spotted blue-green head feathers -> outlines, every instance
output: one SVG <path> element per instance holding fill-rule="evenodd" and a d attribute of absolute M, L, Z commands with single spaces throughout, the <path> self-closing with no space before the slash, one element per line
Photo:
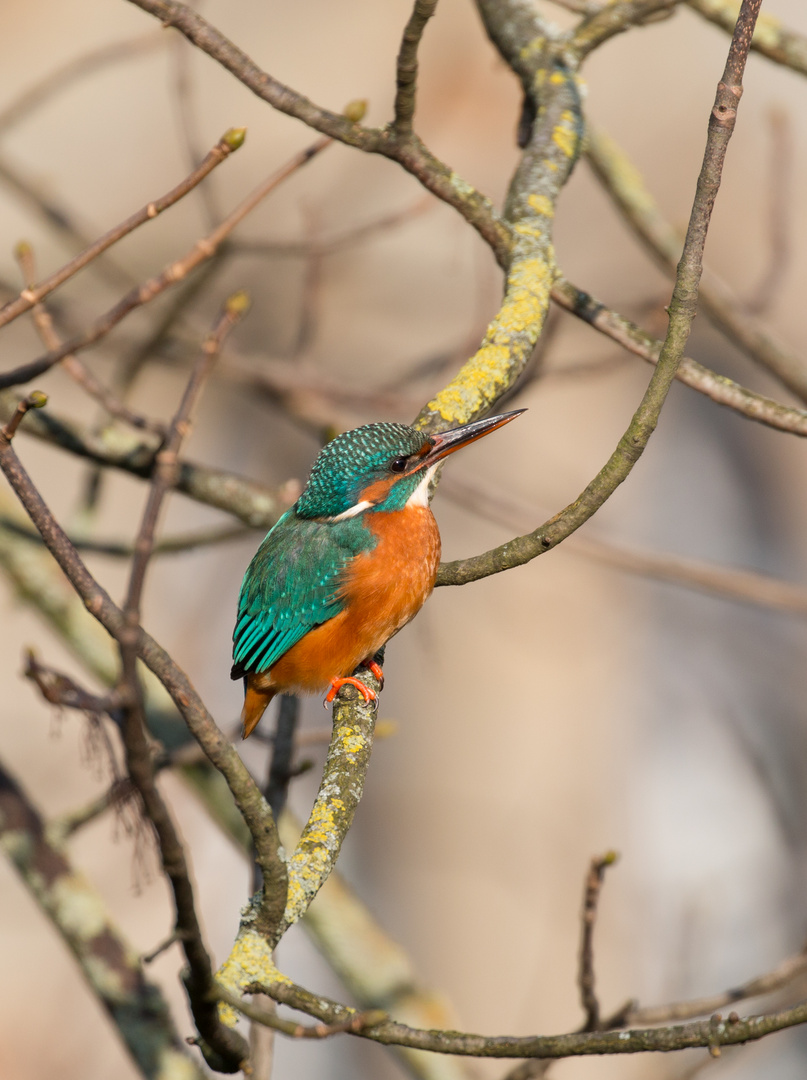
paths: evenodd
<path fill-rule="evenodd" d="M 347 513 L 359 504 L 365 491 L 372 485 L 390 483 L 389 491 L 385 490 L 383 499 L 374 500 L 385 509 L 401 508 L 422 479 L 417 458 L 430 448 L 433 443 L 423 433 L 403 424 L 381 422 L 366 425 L 339 435 L 323 448 L 316 460 L 306 487 L 294 509 L 298 515 L 307 518 L 333 518 Z"/>

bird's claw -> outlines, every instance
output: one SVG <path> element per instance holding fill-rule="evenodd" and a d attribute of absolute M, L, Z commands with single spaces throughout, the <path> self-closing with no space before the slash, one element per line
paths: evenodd
<path fill-rule="evenodd" d="M 375 702 L 377 707 L 378 702 L 376 693 L 359 680 L 351 676 L 346 677 L 337 677 L 331 680 L 329 689 L 323 701 L 323 707 L 327 707 L 329 703 L 333 702 L 341 687 L 346 684 L 354 686 L 362 695 L 365 703 Z"/>

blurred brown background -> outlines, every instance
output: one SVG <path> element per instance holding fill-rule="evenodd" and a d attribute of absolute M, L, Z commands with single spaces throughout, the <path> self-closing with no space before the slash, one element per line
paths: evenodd
<path fill-rule="evenodd" d="M 423 979 L 446 994 L 463 1030 L 514 1034 L 571 1030 L 581 1021 L 575 978 L 582 880 L 590 857 L 614 847 L 622 857 L 606 882 L 596 940 L 598 988 L 606 1011 L 632 996 L 647 1004 L 715 992 L 774 966 L 804 941 L 807 747 L 804 621 L 622 574 L 575 553 L 574 541 L 526 567 L 461 589 L 441 589 L 388 651 L 381 717 L 398 721 L 396 737 L 377 743 L 365 797 L 339 865 L 393 937 L 406 947 Z M 122 0 L 36 0 L 4 10 L 0 109 L 54 68 L 108 42 L 151 34 L 156 43 L 70 83 L 0 134 L 0 278 L 17 283 L 13 244 L 30 239 L 44 274 L 76 250 L 9 181 L 10 169 L 68 214 L 92 238 L 177 182 L 189 170 L 185 131 L 204 153 L 230 125 L 247 126 L 247 144 L 206 182 L 216 210 L 228 211 L 254 184 L 313 138 L 309 130 L 263 105 L 216 65 Z M 254 307 L 233 338 L 228 363 L 256 370 L 271 360 L 310 384 L 343 385 L 344 399 L 302 390 L 308 415 L 348 426 L 381 418 L 408 420 L 471 351 L 498 303 L 502 283 L 488 250 L 454 211 L 432 200 L 427 209 L 312 264 L 298 255 L 244 251 L 204 285 L 190 323 L 200 338 L 229 290 L 247 287 Z M 648 451 L 632 477 L 584 531 L 595 536 L 805 580 L 805 447 L 795 438 L 755 426 L 676 385 Z M 538 378 L 516 402 L 530 411 L 505 432 L 453 459 L 445 476 L 505 491 L 524 505 L 528 528 L 569 503 L 606 460 L 639 400 L 650 369 L 563 314 Z M 609 41 L 586 65 L 589 114 L 625 146 L 672 222 L 685 224 L 728 37 L 686 9 L 674 18 Z M 7 864 L 0 864 L 0 1075 L 4 1080 L 129 1078 L 135 1072 L 62 945 Z M 742 296 L 752 295 L 767 256 L 772 107 L 788 116 L 792 162 L 788 270 L 767 318 L 780 336 L 806 354 L 805 85 L 796 76 L 753 55 L 706 258 Z M 391 116 L 395 56 L 409 3 L 210 3 L 203 13 L 271 73 L 330 109 L 367 97 L 369 123 Z M 423 40 L 417 130 L 438 156 L 500 204 L 517 157 L 518 86 L 486 39 L 472 4 L 443 0 Z M 233 610 L 241 576 L 260 536 L 235 543 L 154 561 L 148 582 L 144 623 L 186 669 L 222 726 L 235 722 L 241 691 L 228 677 Z M 7 588 L 2 599 L 2 757 L 48 814 L 60 813 L 103 789 L 104 777 L 84 762 L 81 718 L 53 716 L 21 674 L 23 647 L 33 644 L 53 666 L 81 674 L 75 659 Z M 395 165 L 335 145 L 278 191 L 236 233 L 252 241 L 326 240 L 421 201 L 421 188 Z M 669 285 L 630 236 L 582 161 L 559 202 L 556 238 L 558 261 L 573 282 L 661 333 Z M 186 454 L 273 484 L 305 477 L 318 447 L 314 436 L 237 378 L 225 363 L 208 388 Z M 146 953 L 171 929 L 169 898 L 156 872 L 134 884 L 132 845 L 106 817 L 79 835 L 73 850 L 133 942 Z M 217 962 L 229 951 L 248 884 L 246 866 L 176 781 L 166 778 L 192 857 L 206 929 Z M 209 207 L 198 191 L 114 249 L 112 259 L 134 281 L 154 274 L 207 231 Z M 279 1042 L 277 1078 L 389 1078 L 404 1075 L 379 1047 L 346 1038 L 320 1045 Z M 721 1080 L 797 1080 L 807 1073 L 806 1035 L 797 1030 L 725 1055 L 707 1071 Z M 17 449 L 62 521 L 78 529 L 86 466 L 22 436 Z M 513 531 L 452 501 L 448 482 L 434 503 L 448 560 L 502 543 Z M 685 1076 L 706 1054 L 564 1061 L 551 1069 L 558 1080 Z M 105 310 L 126 288 L 112 273 L 90 268 L 55 295 L 55 312 L 75 328 Z M 132 396 L 137 407 L 167 420 L 183 386 L 184 357 L 167 350 L 146 368 Z M 147 493 L 142 483 L 116 474 L 105 482 L 95 535 L 131 537 Z M 688 353 L 711 367 L 788 400 L 700 319 Z M 280 947 L 280 966 L 312 990 L 344 995 L 298 927 Z M 86 357 L 99 374 L 146 335 L 156 313 L 146 308 Z M 93 421 L 97 410 L 64 375 L 38 380 L 57 412 Z M 222 515 L 174 495 L 162 529 L 166 535 L 223 521 Z M 394 385 L 412 367 L 441 357 L 382 410 L 351 404 L 350 392 Z M 4 334 L 4 369 L 43 351 L 24 318 Z M 807 8 L 797 0 L 776 0 L 768 12 L 807 34 Z M 176 950 L 151 967 L 181 1011 Z M 114 597 L 122 593 L 125 566 L 96 556 L 90 564 Z M 311 774 L 293 786 L 292 803 L 305 815 L 316 783 Z M 326 715 L 316 699 L 304 704 L 304 728 L 320 728 Z M 468 1064 L 469 1076 L 501 1077 L 507 1064 Z M 247 745 L 244 756 L 262 770 L 262 747 Z M 593 374 L 570 370 L 599 360 Z"/>

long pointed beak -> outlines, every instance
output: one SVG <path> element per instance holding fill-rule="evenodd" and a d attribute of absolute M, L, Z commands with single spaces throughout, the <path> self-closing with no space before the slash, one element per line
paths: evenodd
<path fill-rule="evenodd" d="M 418 467 L 431 466 L 457 450 L 485 436 L 510 422 L 527 410 L 521 409 L 472 422 L 450 430 L 429 436 L 432 446 L 419 460 Z"/>

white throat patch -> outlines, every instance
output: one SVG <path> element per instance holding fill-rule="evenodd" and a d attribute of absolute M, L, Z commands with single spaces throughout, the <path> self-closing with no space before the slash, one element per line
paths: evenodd
<path fill-rule="evenodd" d="M 439 462 L 428 468 L 423 477 L 407 501 L 406 507 L 428 507 L 429 503 L 429 488 L 431 480 L 439 464 Z"/>

